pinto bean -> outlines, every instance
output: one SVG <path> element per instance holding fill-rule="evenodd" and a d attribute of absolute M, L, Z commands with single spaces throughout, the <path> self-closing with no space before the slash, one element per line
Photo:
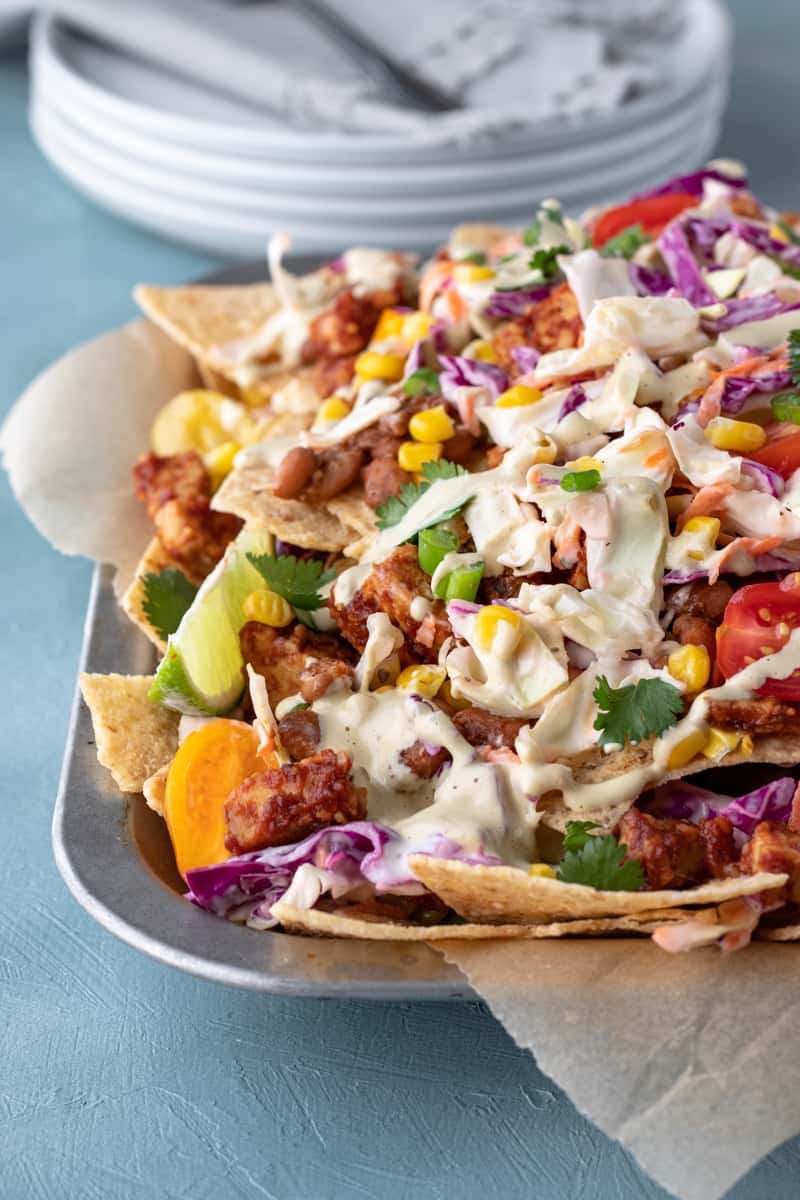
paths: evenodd
<path fill-rule="evenodd" d="M 316 456 L 313 451 L 306 447 L 297 446 L 289 450 L 284 456 L 277 468 L 273 490 L 276 496 L 283 499 L 293 499 L 300 493 L 314 473 L 317 463 Z"/>

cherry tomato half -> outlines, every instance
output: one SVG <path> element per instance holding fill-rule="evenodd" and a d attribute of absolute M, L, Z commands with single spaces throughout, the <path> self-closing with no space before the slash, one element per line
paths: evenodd
<path fill-rule="evenodd" d="M 784 478 L 788 478 L 792 473 L 800 467 L 800 432 L 770 440 L 761 450 L 749 455 L 753 460 L 778 471 Z"/>
<path fill-rule="evenodd" d="M 639 224 L 645 233 L 656 238 L 668 223 L 681 212 L 690 207 L 696 206 L 698 202 L 697 197 L 683 193 L 677 193 L 647 198 L 609 209 L 598 218 L 593 231 L 593 244 L 600 249 L 608 241 L 632 225 Z"/>
<path fill-rule="evenodd" d="M 795 628 L 800 627 L 800 587 L 795 573 L 780 583 L 764 583 L 745 586 L 736 592 L 726 607 L 722 623 L 717 632 L 717 664 L 726 680 L 766 653 L 781 649 Z M 780 680 L 768 680 L 759 690 L 759 694 L 773 696 L 789 700 L 800 700 L 800 671 L 795 671 L 790 677 Z"/>

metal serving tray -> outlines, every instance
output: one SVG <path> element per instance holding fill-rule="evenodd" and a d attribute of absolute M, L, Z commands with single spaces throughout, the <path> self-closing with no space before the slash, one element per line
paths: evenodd
<path fill-rule="evenodd" d="M 474 997 L 460 973 L 426 945 L 314 938 L 251 930 L 209 915 L 182 898 L 185 887 L 177 872 L 164 822 L 148 808 L 142 796 L 123 796 L 97 760 L 89 711 L 77 690 L 54 816 L 53 845 L 57 866 L 71 893 L 93 918 L 126 943 L 164 963 L 201 977 L 253 990 L 311 996 L 406 1000 Z M 153 648 L 117 605 L 111 585 L 112 568 L 96 567 L 85 626 L 81 671 L 148 675 L 156 668 Z"/>

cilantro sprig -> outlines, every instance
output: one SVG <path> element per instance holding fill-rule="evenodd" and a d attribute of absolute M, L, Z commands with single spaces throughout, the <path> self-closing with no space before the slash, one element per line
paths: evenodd
<path fill-rule="evenodd" d="M 453 478 L 470 473 L 464 468 L 447 460 L 425 462 L 422 469 L 423 480 L 416 484 L 404 484 L 401 488 L 399 495 L 390 497 L 376 508 L 377 526 L 382 531 L 401 523 L 408 511 L 436 480 Z M 437 517 L 437 523 L 449 519 L 457 513 L 462 506 L 460 505 L 448 512 Z"/>
<path fill-rule="evenodd" d="M 440 384 L 438 372 L 430 368 L 422 367 L 413 372 L 403 383 L 403 390 L 406 395 L 413 397 L 421 395 L 435 395 L 440 393 Z"/>
<path fill-rule="evenodd" d="M 642 246 L 652 242 L 653 238 L 645 232 L 641 225 L 637 223 L 627 227 L 618 234 L 607 241 L 599 251 L 600 255 L 606 257 L 618 257 L 626 259 L 631 259 L 636 251 Z"/>
<path fill-rule="evenodd" d="M 556 259 L 559 254 L 569 254 L 571 251 L 569 246 L 565 244 L 552 247 L 542 248 L 535 250 L 529 262 L 530 270 L 539 271 L 545 281 L 550 281 L 558 274 L 559 268 Z"/>
<path fill-rule="evenodd" d="M 299 559 L 294 556 L 280 556 L 247 553 L 247 558 L 260 574 L 270 589 L 283 597 L 293 608 L 301 610 L 315 610 L 322 606 L 323 598 L 317 590 L 335 578 L 336 572 L 331 569 L 326 570 L 317 559 Z"/>
<path fill-rule="evenodd" d="M 682 693 L 674 686 L 659 678 L 648 678 L 617 688 L 612 688 L 605 676 L 599 676 L 592 696 L 598 706 L 599 714 L 594 723 L 594 728 L 601 731 L 600 741 L 601 747 L 610 743 L 623 745 L 627 742 L 639 742 L 651 736 L 659 736 L 676 722 L 683 708 Z"/>
<path fill-rule="evenodd" d="M 198 591 L 182 571 L 169 567 L 157 573 L 149 572 L 143 578 L 144 596 L 142 606 L 145 616 L 163 641 L 176 631 L 183 617 L 191 605 Z"/>
<path fill-rule="evenodd" d="M 578 884 L 608 891 L 638 891 L 645 881 L 641 864 L 636 858 L 625 861 L 627 846 L 623 843 L 619 843 L 614 835 L 602 836 L 591 835 L 590 830 L 596 826 L 591 822 L 568 822 L 564 839 L 564 854 L 557 868 L 557 878 L 563 882 Z"/>

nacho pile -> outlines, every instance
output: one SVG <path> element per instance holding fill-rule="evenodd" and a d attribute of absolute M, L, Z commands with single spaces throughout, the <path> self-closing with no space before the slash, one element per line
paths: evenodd
<path fill-rule="evenodd" d="M 429 260 L 357 247 L 304 278 L 287 271 L 280 237 L 270 244 L 270 285 L 137 289 L 145 313 L 194 356 L 207 388 L 175 397 L 154 422 L 151 451 L 133 464 L 133 485 L 152 518 L 155 533 L 124 607 L 164 655 L 153 679 L 83 678 L 101 758 L 123 790 L 140 789 L 165 818 L 190 900 L 219 916 L 260 928 L 396 940 L 650 933 L 665 950 L 796 938 L 800 922 L 800 816 L 794 776 L 800 747 L 800 218 L 770 210 L 749 191 L 743 168 L 727 161 L 665 183 L 624 205 L 572 219 L 546 199 L 523 230 L 464 226 Z"/>

